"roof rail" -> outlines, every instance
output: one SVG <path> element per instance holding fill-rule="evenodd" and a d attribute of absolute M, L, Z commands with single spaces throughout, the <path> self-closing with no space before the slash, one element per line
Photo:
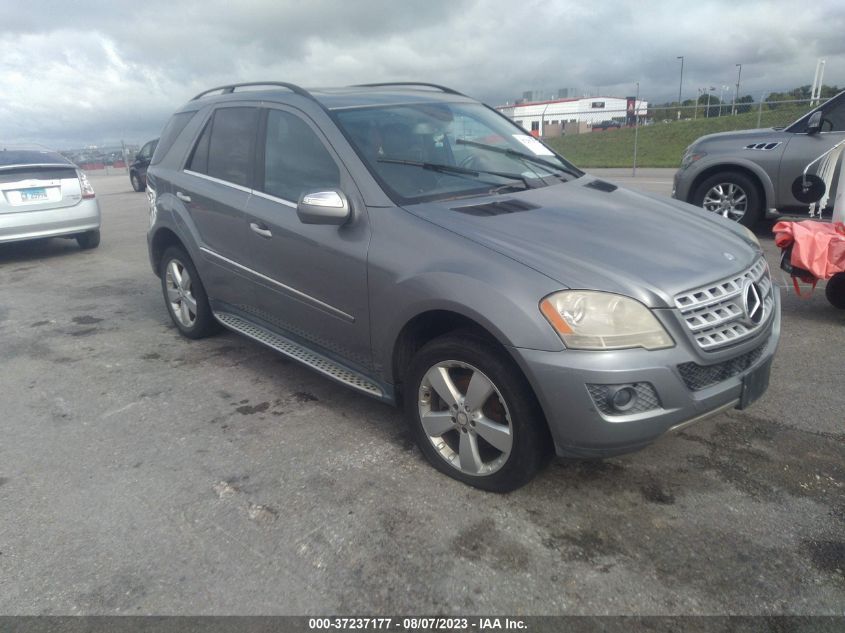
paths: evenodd
<path fill-rule="evenodd" d="M 381 83 L 358 84 L 352 87 L 376 87 L 399 86 L 421 86 L 435 88 L 445 93 L 460 96 L 467 96 L 453 89 L 437 84 L 422 82 L 383 82 Z"/>
<path fill-rule="evenodd" d="M 263 82 L 253 82 L 230 84 L 213 88 L 200 93 L 190 100 L 197 100 L 210 93 L 221 90 L 221 94 L 231 94 L 238 88 L 250 86 L 274 86 L 287 88 L 294 93 L 312 100 L 317 101 L 308 91 L 294 84 L 283 82 L 261 81 Z"/>

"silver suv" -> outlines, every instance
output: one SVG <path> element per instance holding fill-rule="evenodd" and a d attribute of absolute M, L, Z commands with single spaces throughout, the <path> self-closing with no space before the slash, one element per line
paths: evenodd
<path fill-rule="evenodd" d="M 809 201 L 797 199 L 793 186 L 807 165 L 845 139 L 845 91 L 808 113 L 785 129 L 770 128 L 713 134 L 699 138 L 685 150 L 680 169 L 675 173 L 673 196 L 750 227 L 764 217 L 775 217 L 780 214 L 807 213 Z M 831 205 L 836 193 L 834 188 L 826 192 L 820 203 L 822 208 Z"/>
<path fill-rule="evenodd" d="M 160 278 L 165 306 L 183 335 L 200 339 L 223 326 L 268 346 L 359 392 L 403 407 L 420 450 L 437 469 L 468 484 L 494 491 L 512 490 L 528 481 L 554 453 L 572 457 L 602 457 L 642 448 L 667 431 L 726 409 L 747 407 L 765 391 L 780 331 L 779 297 L 755 237 L 742 226 L 683 203 L 626 190 L 585 174 L 489 107 L 449 89 L 426 84 L 384 84 L 308 91 L 291 84 L 232 85 L 203 93 L 181 108 L 165 127 L 147 176 L 152 218 L 147 240 L 152 268 Z"/>

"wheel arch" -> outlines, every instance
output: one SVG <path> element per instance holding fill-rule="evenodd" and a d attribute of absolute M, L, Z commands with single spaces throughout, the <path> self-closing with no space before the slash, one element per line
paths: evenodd
<path fill-rule="evenodd" d="M 160 277 L 160 260 L 167 248 L 174 246 L 187 250 L 185 244 L 174 231 L 167 227 L 161 227 L 155 233 L 150 243 L 150 258 L 155 274 Z"/>

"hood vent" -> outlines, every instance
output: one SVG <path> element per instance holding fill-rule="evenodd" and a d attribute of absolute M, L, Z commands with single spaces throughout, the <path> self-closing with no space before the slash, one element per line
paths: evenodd
<path fill-rule="evenodd" d="M 539 206 L 523 201 L 512 199 L 489 203 L 452 208 L 452 210 L 470 215 L 485 217 L 522 212 L 539 208 Z"/>
<path fill-rule="evenodd" d="M 769 151 L 774 149 L 779 146 L 782 142 L 767 142 L 765 143 L 753 143 L 746 146 L 745 145 L 745 149 L 754 150 Z"/>
<path fill-rule="evenodd" d="M 619 188 L 611 183 L 605 181 L 599 180 L 593 180 L 584 186 L 595 189 L 604 192 L 612 192 Z"/>

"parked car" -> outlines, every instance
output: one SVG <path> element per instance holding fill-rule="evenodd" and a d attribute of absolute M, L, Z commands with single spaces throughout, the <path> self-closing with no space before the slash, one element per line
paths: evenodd
<path fill-rule="evenodd" d="M 0 243 L 50 237 L 75 238 L 81 248 L 88 249 L 98 247 L 100 240 L 101 215 L 95 193 L 84 172 L 68 159 L 56 152 L 36 147 L 18 148 L 0 147 Z"/>
<path fill-rule="evenodd" d="M 775 217 L 782 214 L 807 213 L 808 204 L 797 199 L 793 191 L 793 184 L 808 164 L 845 138 L 845 91 L 807 113 L 785 129 L 769 128 L 712 134 L 701 137 L 687 148 L 674 179 L 673 196 L 747 226 L 752 226 L 761 219 Z M 835 196 L 835 190 L 828 192 L 831 206 Z"/>
<path fill-rule="evenodd" d="M 616 128 L 621 128 L 622 124 L 620 122 L 613 120 L 604 120 L 599 122 L 592 125 L 592 129 L 599 129 L 604 130 Z"/>
<path fill-rule="evenodd" d="M 527 482 L 553 454 L 593 458 L 638 450 L 670 430 L 727 409 L 747 407 L 765 391 L 780 330 L 779 296 L 755 236 L 742 226 L 678 201 L 629 191 L 585 174 L 496 111 L 451 89 L 425 84 L 383 84 L 308 91 L 292 84 L 231 85 L 200 94 L 174 114 L 164 130 L 147 176 L 152 216 L 147 240 L 152 269 L 160 277 L 165 306 L 182 335 L 201 339 L 224 326 L 280 352 L 361 393 L 402 406 L 420 450 L 436 469 L 469 484 L 493 491 L 511 490 Z M 315 451 L 323 421 L 314 419 Z"/>
<path fill-rule="evenodd" d="M 144 191 L 146 187 L 146 176 L 148 167 L 158 142 L 158 139 L 154 139 L 143 145 L 130 166 L 130 181 L 134 190 L 138 192 Z"/>

